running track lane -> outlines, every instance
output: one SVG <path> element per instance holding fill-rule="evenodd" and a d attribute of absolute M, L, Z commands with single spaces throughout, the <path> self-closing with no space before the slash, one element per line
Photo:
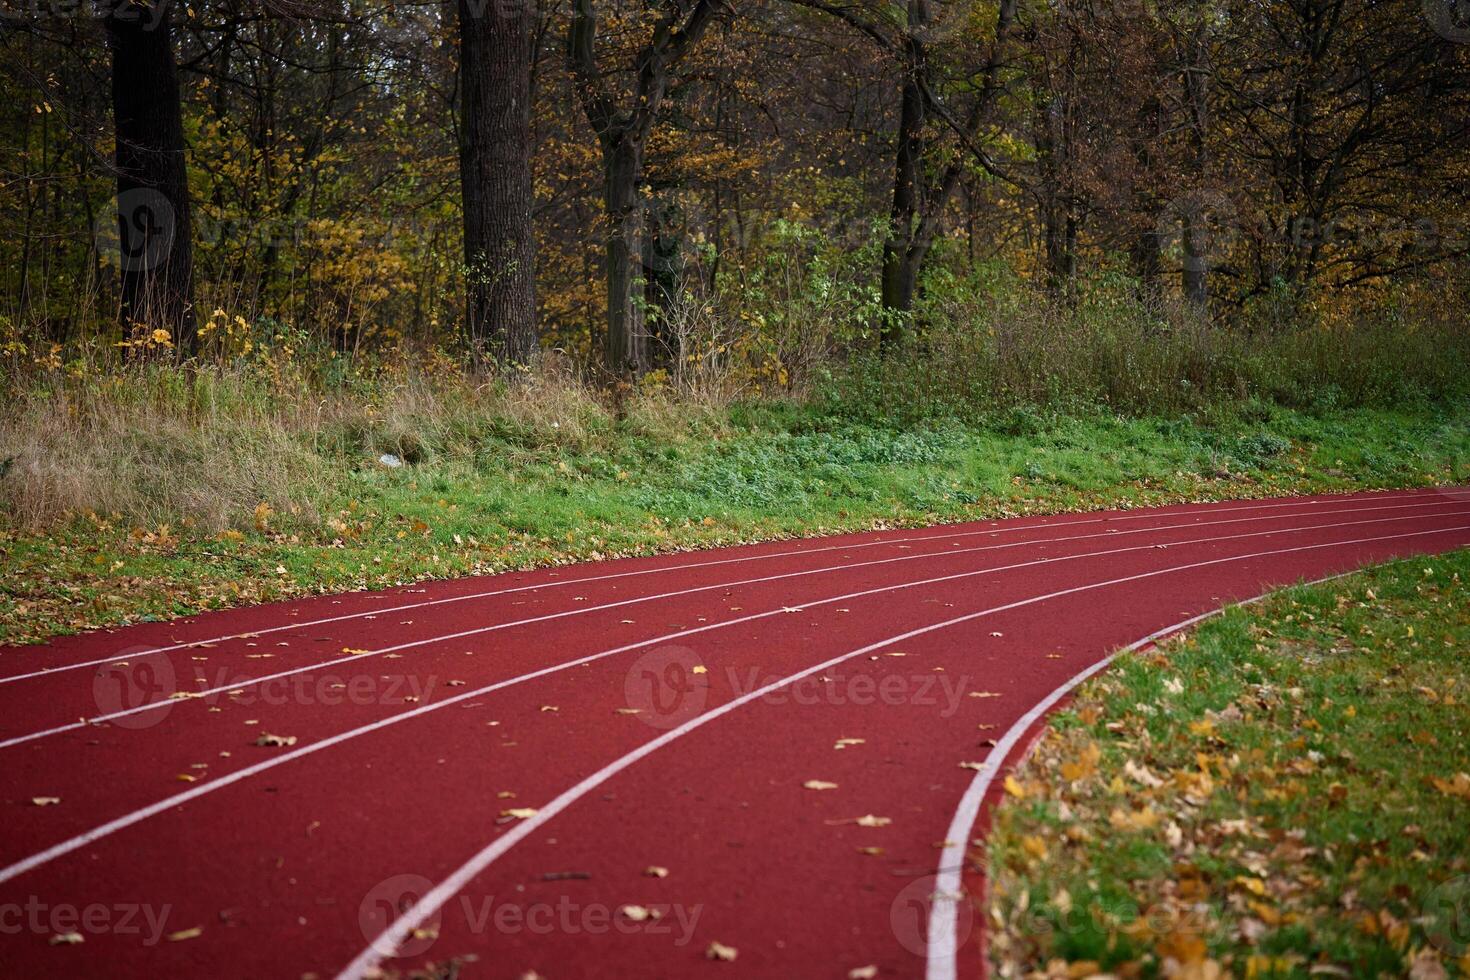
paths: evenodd
<path fill-rule="evenodd" d="M 985 760 L 984 738 L 1005 734 L 1029 709 L 1114 647 L 1267 586 L 1340 571 L 1369 560 L 1470 544 L 1470 502 L 1460 492 L 1289 501 L 1278 509 L 1293 519 L 1149 534 L 1164 549 L 1100 539 L 1028 546 L 1016 554 L 924 559 L 870 581 L 888 585 L 954 576 L 957 569 L 1016 568 L 902 588 L 710 630 L 678 641 L 607 657 L 418 715 L 248 776 L 62 854 L 0 883 L 0 974 L 297 976 L 371 964 L 370 943 L 401 909 L 421 919 L 395 969 L 466 954 L 479 956 L 468 975 L 712 975 L 833 976 L 873 963 L 883 976 L 939 975 L 922 936 L 946 830 L 977 774 L 959 763 Z M 183 746 L 218 765 L 217 750 L 250 762 L 295 750 L 250 747 L 243 714 L 280 710 L 307 743 L 349 730 L 364 717 L 398 715 L 380 705 L 347 723 L 344 705 L 224 705 L 221 713 L 176 711 L 146 730 L 103 726 L 0 752 L 4 804 L 12 808 L 6 862 L 118 817 L 115 795 L 86 793 L 74 773 L 162 801 L 186 789 L 169 746 Z M 519 655 L 556 663 L 614 647 L 620 609 L 522 628 Z M 945 545 L 968 528 L 851 537 L 823 556 L 805 554 L 829 544 L 773 547 L 808 569 L 858 545 L 919 536 Z M 159 645 L 165 630 L 134 640 L 125 632 L 71 643 L 52 663 L 108 656 L 120 645 Z M 197 938 L 148 945 L 150 928 L 122 929 L 126 908 L 165 914 L 165 931 L 203 927 Z M 1225 519 L 1225 505 L 1108 517 L 1156 526 Z M 48 945 L 53 915 L 94 905 L 83 945 Z M 185 639 L 270 629 L 267 609 L 252 619 L 174 627 Z M 1003 523 L 1041 539 L 1096 515 Z M 48 771 L 71 784 L 57 806 L 28 806 Z M 978 969 L 976 931 L 960 922 L 959 973 Z M 801 601 L 843 593 L 841 574 L 802 585 Z M 698 603 L 661 618 L 646 610 L 650 638 L 690 617 Z M 632 923 L 615 910 L 626 903 L 664 908 L 658 922 Z M 1332 514 L 1393 500 L 1425 503 L 1422 511 Z M 501 678 L 500 664 L 476 658 L 467 691 Z M 734 966 L 702 959 L 711 939 L 741 950 Z M 431 593 L 352 602 L 351 612 L 438 596 Z M 453 887 L 436 910 L 414 902 L 432 883 Z M 735 619 L 725 595 L 706 595 L 711 621 Z M 28 697 L 28 681 L 0 686 L 0 706 Z M 540 808 L 530 820 L 497 820 L 512 805 Z M 865 828 L 850 821 L 865 814 L 886 815 L 889 825 Z M 360 643 L 373 646 L 374 620 L 358 620 Z M 486 591 L 483 583 L 453 583 L 454 596 Z M 5 651 L 0 660 L 8 676 L 22 651 Z M 802 789 L 810 778 L 838 784 L 834 790 Z M 677 562 L 648 563 L 680 579 Z M 91 671 L 74 671 L 72 681 L 89 689 Z M 664 879 L 643 875 L 650 864 L 670 869 Z"/>

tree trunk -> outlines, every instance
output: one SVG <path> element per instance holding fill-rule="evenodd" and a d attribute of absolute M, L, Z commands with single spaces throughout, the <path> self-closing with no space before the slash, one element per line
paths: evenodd
<path fill-rule="evenodd" d="M 895 165 L 890 224 L 884 245 L 881 291 L 883 317 L 880 326 L 880 348 L 891 348 L 900 338 L 904 318 L 911 312 L 919 262 L 912 247 L 916 230 L 916 217 L 924 206 L 923 141 L 926 119 L 926 100 L 920 83 L 927 69 L 925 49 L 919 35 L 927 24 L 926 0 L 909 0 L 907 11 L 908 27 L 903 43 L 905 77 L 901 89 L 900 117 L 896 137 Z"/>
<path fill-rule="evenodd" d="M 476 364 L 487 358 L 524 364 L 536 350 L 538 340 L 534 284 L 535 243 L 531 215 L 532 197 L 530 119 L 530 39 L 525 5 L 458 0 L 462 91 L 461 173 L 467 301 L 465 338 Z"/>
<path fill-rule="evenodd" d="M 627 136 L 604 141 L 604 198 L 607 227 L 606 254 L 607 306 L 606 365 L 613 376 L 639 376 L 648 366 L 648 346 L 641 301 L 642 259 L 642 208 L 638 198 L 638 184 L 641 173 L 641 147 Z"/>
<path fill-rule="evenodd" d="M 192 301 L 193 280 L 191 226 L 178 77 L 171 41 L 169 5 L 120 2 L 110 12 L 105 20 L 112 51 L 112 97 L 115 130 L 120 259 L 120 315 L 125 332 L 167 330 L 180 353 L 190 353 L 196 348 L 197 328 Z"/>

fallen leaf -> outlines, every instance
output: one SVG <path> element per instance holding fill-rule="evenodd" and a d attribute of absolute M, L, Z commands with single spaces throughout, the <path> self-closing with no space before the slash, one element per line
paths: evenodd
<path fill-rule="evenodd" d="M 993 698 L 1001 696 L 998 692 L 986 691 L 973 691 L 968 694 L 969 697 L 980 698 Z"/>
<path fill-rule="evenodd" d="M 73 931 L 52 935 L 48 940 L 50 945 L 72 945 L 79 944 L 84 942 L 84 937 L 78 932 Z"/>
<path fill-rule="evenodd" d="M 843 749 L 849 746 L 864 744 L 866 739 L 858 738 L 839 738 L 834 745 L 834 749 Z"/>
<path fill-rule="evenodd" d="M 517 819 L 528 819 L 536 815 L 538 810 L 534 808 L 512 808 L 501 811 L 501 816 Z"/>
<path fill-rule="evenodd" d="M 858 826 L 873 828 L 888 826 L 892 823 L 891 818 L 875 816 L 870 814 L 857 818 L 855 821 Z"/>
<path fill-rule="evenodd" d="M 297 743 L 297 737 L 293 736 L 285 736 L 268 733 L 262 733 L 253 744 L 257 746 L 268 747 L 276 747 L 291 746 Z"/>
<path fill-rule="evenodd" d="M 738 955 L 738 949 L 722 944 L 717 941 L 712 941 L 706 951 L 706 958 L 713 960 L 725 962 L 734 962 Z"/>
<path fill-rule="evenodd" d="M 847 975 L 850 980 L 872 980 L 878 976 L 878 969 L 876 965 L 870 965 L 849 970 Z"/>
<path fill-rule="evenodd" d="M 32 804 L 39 807 L 59 804 L 61 801 L 61 797 L 38 796 L 31 799 Z"/>
<path fill-rule="evenodd" d="M 645 868 L 643 873 L 646 877 L 663 878 L 668 877 L 669 871 L 666 867 L 658 866 L 650 866 Z"/>
<path fill-rule="evenodd" d="M 658 919 L 661 915 L 657 910 L 638 905 L 624 905 L 619 907 L 619 912 L 626 918 L 634 922 L 641 922 Z"/>
<path fill-rule="evenodd" d="M 174 932 L 167 935 L 166 939 L 171 942 L 178 942 L 196 938 L 201 935 L 203 931 L 202 927 L 194 927 Z"/>
<path fill-rule="evenodd" d="M 829 790 L 838 788 L 838 784 L 831 782 L 815 780 L 809 780 L 803 783 L 803 787 L 812 790 Z"/>

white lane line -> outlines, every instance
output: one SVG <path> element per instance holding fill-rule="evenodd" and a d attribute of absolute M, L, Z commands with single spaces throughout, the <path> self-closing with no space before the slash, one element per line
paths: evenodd
<path fill-rule="evenodd" d="M 825 661 L 740 696 L 657 737 L 593 773 L 540 808 L 535 815 L 520 822 L 457 869 L 403 913 L 338 974 L 337 980 L 357 980 L 394 952 L 407 937 L 498 858 L 592 790 L 653 752 L 710 722 L 776 690 L 851 659 L 915 637 L 994 614 L 1090 590 L 1213 565 L 1319 549 L 1469 530 L 1470 524 L 1458 527 L 1279 549 L 1186 564 L 1064 589 L 975 612 L 901 633 Z M 1101 664 L 1091 667 L 1091 672 L 1101 669 Z"/>
<path fill-rule="evenodd" d="M 287 677 L 409 649 L 567 617 L 608 610 L 641 603 L 726 588 L 928 558 L 939 558 L 1026 546 L 1099 538 L 1114 538 L 1126 535 L 1293 518 L 1300 516 L 1324 516 L 1382 510 L 1413 510 L 1416 514 L 1387 520 L 1410 520 L 1422 515 L 1425 509 L 1460 505 L 1461 501 L 1341 509 L 1322 514 L 1298 514 L 1275 517 L 1255 517 L 1159 526 L 1116 532 L 1109 531 L 914 554 L 726 582 L 627 599 L 434 636 L 319 662 L 256 677 L 239 677 L 230 683 L 197 690 L 178 690 L 172 693 L 185 697 L 170 697 L 1 740 L 2 749 L 125 717 L 245 689 Z M 1329 528 L 1368 521 L 1318 525 Z"/>
<path fill-rule="evenodd" d="M 265 771 L 341 743 L 453 705 L 550 674 L 665 641 L 787 613 L 788 609 L 802 610 L 879 593 L 1067 560 L 1151 548 L 1147 546 L 1052 558 L 881 587 L 777 609 L 689 629 L 607 650 L 510 678 L 371 722 L 219 777 L 122 816 L 0 869 L 0 884 L 48 862 L 151 817 Z M 1470 529 L 1470 524 L 1399 535 L 1334 543 L 1348 544 Z M 1304 530 L 1320 530 L 1322 525 L 1208 539 L 1185 543 L 1206 543 L 1270 533 L 1284 534 Z M 1392 519 L 1352 523 L 1387 523 Z M 1447 516 L 1464 516 L 1470 512 L 1462 512 Z M 1285 549 L 1282 553 L 1303 549 Z"/>
<path fill-rule="evenodd" d="M 1038 519 L 1041 523 L 898 538 L 687 563 L 565 580 L 559 580 L 384 607 L 364 611 L 194 640 L 70 664 L 58 665 L 22 674 L 0 677 L 0 685 L 47 675 L 180 650 L 285 631 L 304 629 L 366 617 L 523 592 L 767 559 L 930 541 L 942 541 L 988 534 L 1012 533 L 1028 530 L 1122 521 L 1167 518 L 1169 514 L 1142 513 L 1071 521 Z M 1210 507 L 1205 513 L 1216 513 L 1328 505 L 1339 502 L 1348 503 L 1358 499 L 1389 500 L 1437 496 L 1429 488 L 1375 495 L 1343 495 L 1340 500 L 1285 501 L 1236 507 Z M 1047 517 L 1064 518 L 1074 515 L 1062 514 Z"/>
<path fill-rule="evenodd" d="M 1023 736 L 1056 704 L 1084 682 L 1107 667 L 1121 655 L 1141 649 L 1161 638 L 1178 633 L 1198 623 L 1222 614 L 1229 608 L 1255 603 L 1281 589 L 1320 584 L 1346 577 L 1355 572 L 1346 572 L 1278 588 L 1186 619 L 1156 631 L 1115 651 L 1070 678 L 1030 709 L 1009 728 L 991 751 L 986 764 L 976 775 L 962 797 L 946 833 L 936 872 L 936 881 L 927 925 L 926 980 L 955 980 L 957 973 L 959 902 L 964 899 L 962 876 L 967 842 L 992 783 L 1002 769 L 1015 767 L 1021 761 L 1008 759 Z"/>

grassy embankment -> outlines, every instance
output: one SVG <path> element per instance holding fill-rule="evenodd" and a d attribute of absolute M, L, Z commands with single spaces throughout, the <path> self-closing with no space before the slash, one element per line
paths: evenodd
<path fill-rule="evenodd" d="M 1184 638 L 1121 660 L 1078 692 L 1007 787 L 989 846 L 991 957 L 999 976 L 1356 977 L 1406 976 L 1427 980 L 1470 973 L 1470 657 L 1470 550 L 1394 563 L 1341 580 L 1283 591 L 1259 605 L 1235 608 Z"/>
<path fill-rule="evenodd" d="M 12 395 L 0 426 L 0 641 L 28 641 L 50 634 L 309 593 L 846 529 L 1187 500 L 1415 485 L 1470 479 L 1470 408 L 1292 410 L 1251 402 L 1164 419 L 1079 409 L 1067 414 L 1012 408 L 968 419 L 885 423 L 838 405 L 707 403 L 655 393 L 630 396 L 617 410 L 578 384 L 541 376 L 519 385 L 418 381 L 295 391 L 216 372 L 157 369 L 73 382 L 37 383 Z M 406 463 L 392 470 L 375 462 L 385 452 Z"/>

